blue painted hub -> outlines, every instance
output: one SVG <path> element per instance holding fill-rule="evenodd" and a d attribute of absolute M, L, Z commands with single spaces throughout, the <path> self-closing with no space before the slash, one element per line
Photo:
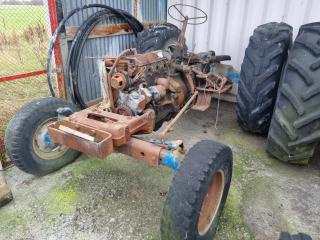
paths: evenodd
<path fill-rule="evenodd" d="M 168 152 L 165 156 L 161 163 L 161 165 L 169 167 L 173 169 L 174 173 L 175 175 L 180 166 L 181 165 L 179 160 L 175 158 L 174 154 L 172 152 Z"/>
<path fill-rule="evenodd" d="M 50 146 L 52 143 L 51 139 L 48 132 L 47 131 L 44 137 L 44 141 L 47 146 Z"/>

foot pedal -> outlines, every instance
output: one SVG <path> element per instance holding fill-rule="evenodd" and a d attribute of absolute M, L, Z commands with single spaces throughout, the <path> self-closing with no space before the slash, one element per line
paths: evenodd
<path fill-rule="evenodd" d="M 210 107 L 212 96 L 212 94 L 207 92 L 199 92 L 197 98 L 195 105 L 193 105 L 192 109 L 200 111 L 204 111 L 208 109 Z"/>

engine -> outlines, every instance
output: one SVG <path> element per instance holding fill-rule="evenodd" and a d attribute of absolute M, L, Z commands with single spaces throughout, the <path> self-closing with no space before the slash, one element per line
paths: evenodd
<path fill-rule="evenodd" d="M 162 51 L 157 51 L 143 54 L 124 56 L 119 59 L 111 58 L 105 59 L 105 64 L 107 68 L 107 72 L 114 68 L 110 77 L 110 83 L 112 90 L 115 108 L 115 112 L 122 115 L 133 116 L 142 114 L 146 109 L 151 108 L 156 112 L 156 125 L 160 125 L 165 120 L 169 119 L 179 111 L 184 104 L 188 93 L 183 73 L 170 71 L 168 59 L 164 57 Z"/>

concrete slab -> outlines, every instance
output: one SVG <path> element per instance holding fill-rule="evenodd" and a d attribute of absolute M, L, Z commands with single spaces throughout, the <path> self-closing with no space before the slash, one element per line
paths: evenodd
<path fill-rule="evenodd" d="M 82 157 L 74 163 L 50 175 L 39 178 L 24 173 L 14 167 L 8 170 L 6 178 L 12 189 L 14 197 L 13 201 L 0 209 L 0 239 L 149 239 L 159 239 L 159 221 L 163 204 L 172 176 L 171 171 L 165 168 L 151 168 L 138 161 L 116 153 L 105 160 Z M 237 124 L 233 104 L 225 103 L 221 105 L 218 129 L 214 128 L 216 109 L 214 100 L 213 107 L 207 112 L 189 111 L 178 123 L 174 132 L 169 135 L 173 139 L 184 139 L 187 148 L 202 139 L 213 139 L 229 145 L 234 152 L 234 173 L 231 189 L 218 231 L 216 239 L 278 239 L 280 231 L 288 231 L 293 233 L 302 232 L 310 234 L 315 240 L 320 239 L 320 170 L 312 166 L 306 167 L 291 166 L 280 162 L 268 156 L 265 151 L 266 138 L 244 133 Z"/>

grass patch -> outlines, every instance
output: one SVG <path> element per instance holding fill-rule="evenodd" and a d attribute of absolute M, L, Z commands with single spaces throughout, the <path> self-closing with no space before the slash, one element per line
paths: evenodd
<path fill-rule="evenodd" d="M 16 5 L 0 5 L 0 77 L 2 77 L 44 69 L 46 64 L 48 40 L 47 23 L 44 6 Z M 0 161 L 4 161 L 4 147 L 3 142 L 5 129 L 9 121 L 17 110 L 26 103 L 34 99 L 42 97 L 49 96 L 45 75 L 23 79 L 19 79 L 14 81 L 0 83 L 0 107 L 1 111 L 0 118 Z"/>
<path fill-rule="evenodd" d="M 44 6 L 19 5 L 0 5 L 0 31 L 4 31 L 19 30 L 26 28 L 39 22 L 46 26 L 46 20 L 45 10 Z"/>

